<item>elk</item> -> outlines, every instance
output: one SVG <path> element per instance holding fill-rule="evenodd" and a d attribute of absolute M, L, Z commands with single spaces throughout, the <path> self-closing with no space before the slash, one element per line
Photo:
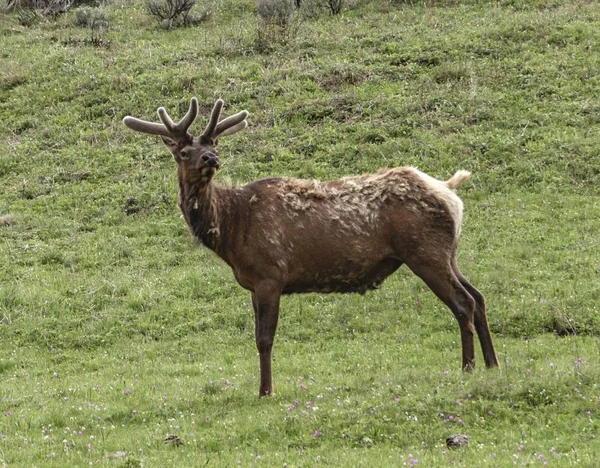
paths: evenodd
<path fill-rule="evenodd" d="M 487 321 L 484 297 L 461 273 L 456 263 L 456 251 L 460 233 L 463 205 L 455 190 L 471 173 L 461 170 L 444 183 L 412 167 L 397 167 L 359 176 L 326 182 L 279 177 L 255 181 L 238 188 L 225 188 L 212 183 L 220 164 L 216 148 L 219 137 L 233 134 L 247 127 L 248 112 L 245 110 L 219 121 L 223 105 L 221 98 L 216 101 L 207 126 L 197 139 L 188 130 L 198 115 L 198 100 L 192 97 L 188 111 L 180 122 L 174 123 L 163 107 L 158 108 L 159 124 L 128 116 L 123 119 L 124 124 L 135 131 L 160 136 L 177 163 L 179 194 L 178 205 L 192 234 L 230 266 L 238 283 L 251 292 L 255 321 L 255 334 L 260 362 L 260 396 L 272 395 L 272 351 L 279 313 L 280 296 L 285 294 L 315 292 L 364 293 L 377 287 L 404 263 L 415 273 L 454 314 L 460 328 L 463 370 L 470 371 L 475 367 L 474 334 L 478 335 L 486 367 L 498 367 L 498 362 Z"/>

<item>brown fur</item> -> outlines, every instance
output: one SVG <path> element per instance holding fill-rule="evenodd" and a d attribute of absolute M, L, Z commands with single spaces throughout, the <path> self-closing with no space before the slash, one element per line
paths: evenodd
<path fill-rule="evenodd" d="M 408 166 L 381 170 L 376 173 L 326 182 L 286 178 L 273 178 L 256 181 L 239 188 L 222 188 L 211 183 L 218 164 L 215 131 L 234 133 L 246 123 L 232 117 L 217 124 L 222 104 L 215 106 L 209 125 L 197 142 L 189 141 L 187 128 L 166 121 L 181 134 L 174 141 L 153 123 L 146 133 L 160 134 L 178 164 L 177 175 L 180 189 L 179 206 L 192 234 L 230 266 L 239 284 L 251 292 L 256 324 L 256 341 L 260 356 L 261 372 L 260 395 L 272 395 L 271 354 L 278 317 L 280 295 L 285 294 L 311 292 L 364 292 L 376 288 L 404 263 L 454 312 L 460 326 L 464 369 L 471 370 L 474 366 L 473 334 L 477 331 L 487 367 L 498 366 L 487 322 L 484 298 L 461 274 L 456 264 L 456 251 L 462 218 L 462 202 L 453 191 L 471 174 L 460 170 L 448 181 L 442 182 Z M 143 132 L 145 122 L 136 120 L 130 127 Z"/>

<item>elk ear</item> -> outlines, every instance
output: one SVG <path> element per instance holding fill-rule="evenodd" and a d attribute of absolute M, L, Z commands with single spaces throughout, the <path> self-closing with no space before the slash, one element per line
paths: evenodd
<path fill-rule="evenodd" d="M 179 147 L 177 142 L 171 138 L 166 136 L 161 136 L 162 139 L 164 143 L 167 147 L 171 153 L 173 153 L 178 150 Z"/>

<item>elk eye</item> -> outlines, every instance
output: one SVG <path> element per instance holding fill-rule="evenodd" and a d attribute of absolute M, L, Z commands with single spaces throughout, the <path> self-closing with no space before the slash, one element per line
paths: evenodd
<path fill-rule="evenodd" d="M 183 149 L 180 151 L 180 155 L 181 159 L 189 159 L 189 151 L 185 149 Z"/>

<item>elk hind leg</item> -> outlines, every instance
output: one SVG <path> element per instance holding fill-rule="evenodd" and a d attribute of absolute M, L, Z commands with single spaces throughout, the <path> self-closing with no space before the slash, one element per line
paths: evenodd
<path fill-rule="evenodd" d="M 453 262 L 453 269 L 456 276 L 462 285 L 475 300 L 474 322 L 476 331 L 480 342 L 486 367 L 489 368 L 498 367 L 498 359 L 493 344 L 487 318 L 485 300 L 483 295 L 463 276 L 455 262 Z"/>
<path fill-rule="evenodd" d="M 423 258 L 406 263 L 413 272 L 424 281 L 427 285 L 446 306 L 450 308 L 458 322 L 461 334 L 462 354 L 462 368 L 466 371 L 472 371 L 475 367 L 474 344 L 474 313 L 476 305 L 476 301 L 461 283 L 452 268 L 450 262 L 436 259 L 424 262 Z"/>

